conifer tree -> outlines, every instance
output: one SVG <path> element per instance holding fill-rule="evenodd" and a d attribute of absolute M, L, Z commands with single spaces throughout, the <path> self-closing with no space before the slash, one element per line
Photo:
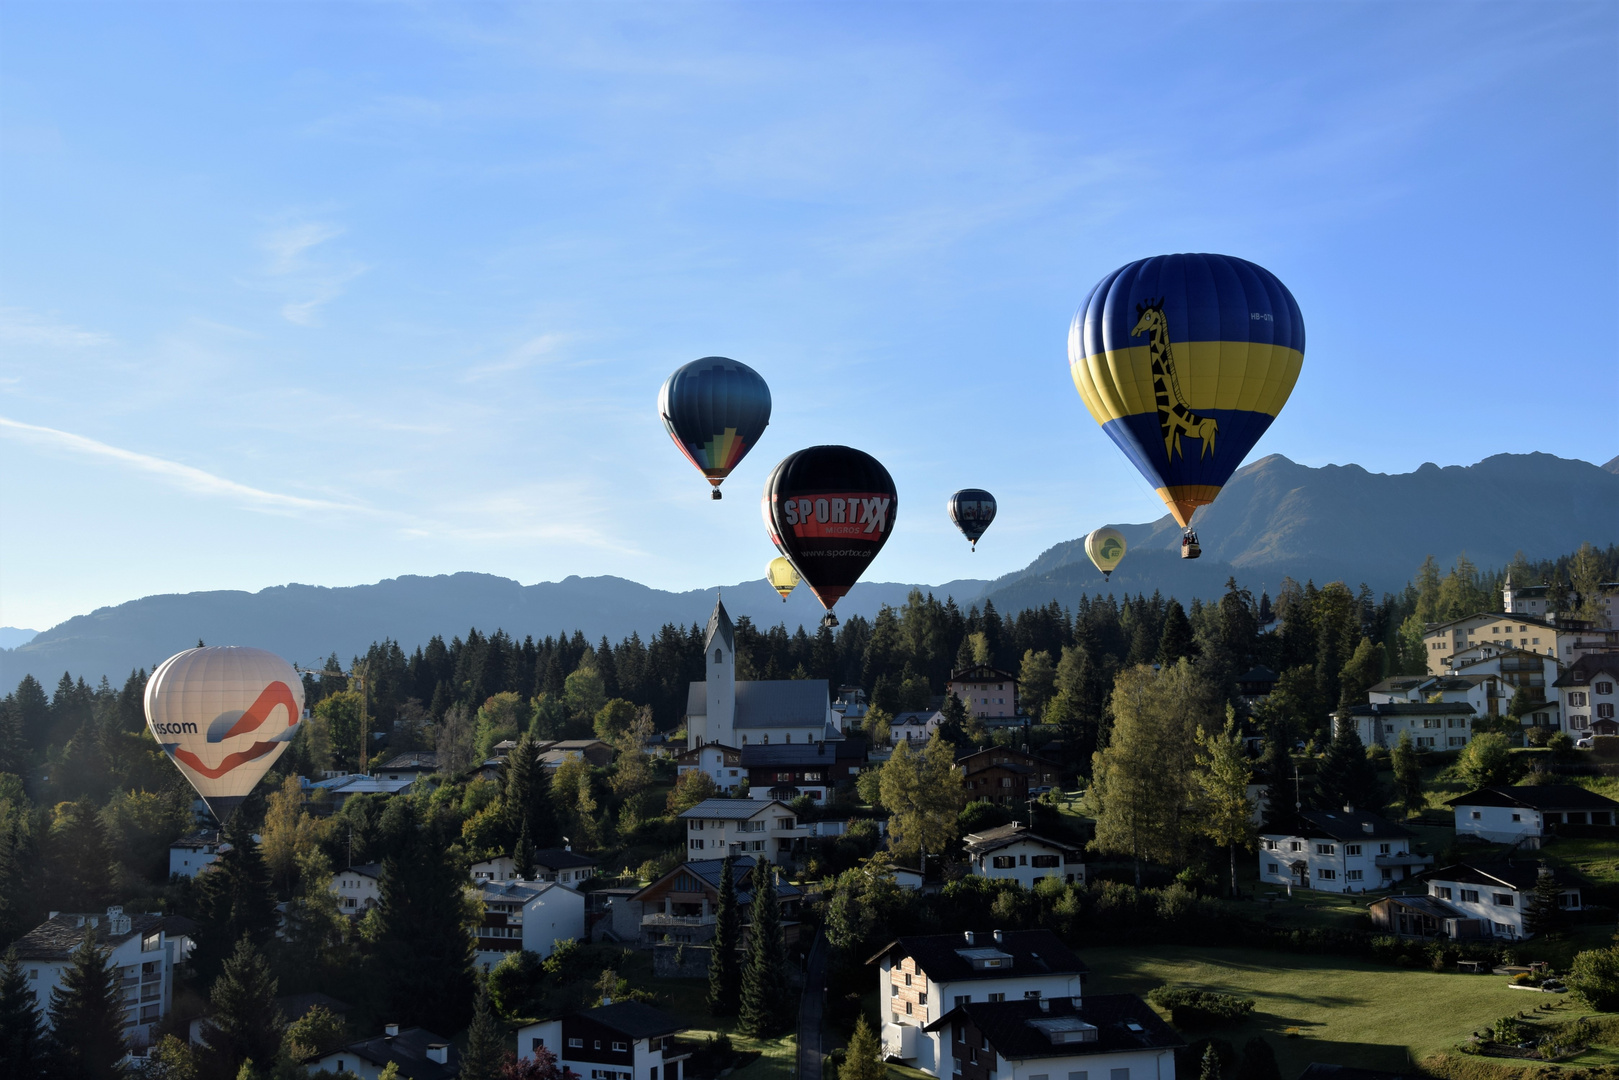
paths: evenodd
<path fill-rule="evenodd" d="M 734 878 L 734 858 L 728 856 L 723 860 L 718 889 L 715 929 L 711 944 L 707 1005 L 711 1016 L 720 1017 L 735 1015 L 739 1006 L 741 987 L 741 971 L 738 956 L 740 921 Z"/>
<path fill-rule="evenodd" d="M 1526 906 L 1526 928 L 1532 933 L 1543 935 L 1556 934 L 1562 930 L 1566 921 L 1564 912 L 1560 905 L 1561 887 L 1548 867 L 1542 864 Z"/>
<path fill-rule="evenodd" d="M 1364 810 L 1382 805 L 1374 767 L 1366 756 L 1365 749 L 1352 722 L 1337 723 L 1332 741 L 1320 765 L 1317 776 L 1317 803 L 1323 809 L 1333 812 L 1346 805 Z"/>
<path fill-rule="evenodd" d="M 1219 1053 L 1211 1042 L 1206 1048 L 1202 1057 L 1199 1075 L 1199 1080 L 1223 1080 Z"/>
<path fill-rule="evenodd" d="M 11 948 L 6 952 L 0 972 L 0 1075 L 17 1080 L 45 1080 L 48 1066 L 48 1042 L 37 1001 L 23 973 L 15 949 Z"/>
<path fill-rule="evenodd" d="M 875 1034 L 863 1013 L 858 1019 L 846 1051 L 845 1061 L 838 1074 L 838 1080 L 885 1080 L 888 1071 L 882 1061 L 881 1047 Z"/>
<path fill-rule="evenodd" d="M 1178 600 L 1171 599 L 1166 609 L 1163 630 L 1160 638 L 1157 661 L 1160 666 L 1166 668 L 1173 665 L 1180 659 L 1191 655 L 1193 648 L 1193 630 L 1185 610 Z"/>
<path fill-rule="evenodd" d="M 83 941 L 70 957 L 70 965 L 63 971 L 61 983 L 51 991 L 49 1013 L 53 1033 L 52 1074 L 56 1080 L 107 1080 L 125 1075 L 121 1062 L 126 1055 L 117 969 L 110 961 L 108 952 L 95 945 L 95 929 L 87 927 Z"/>
<path fill-rule="evenodd" d="M 526 822 L 522 827 L 511 854 L 516 872 L 521 879 L 533 881 L 536 870 L 536 852 Z"/>
<path fill-rule="evenodd" d="M 275 927 L 274 900 L 266 865 L 242 813 L 233 816 L 225 828 L 223 839 L 228 847 L 198 879 L 199 907 L 199 933 L 193 965 L 200 978 L 212 981 L 244 937 L 258 948 L 267 944 Z"/>
<path fill-rule="evenodd" d="M 275 1004 L 278 985 L 264 956 L 245 936 L 225 961 L 210 991 L 210 1013 L 201 1054 L 201 1073 L 205 1080 L 234 1080 L 244 1064 L 251 1061 L 258 1071 L 267 1071 L 273 1067 L 280 1050 L 283 1022 Z"/>
<path fill-rule="evenodd" d="M 746 1034 L 762 1038 L 775 1036 L 787 1027 L 792 998 L 781 991 L 787 984 L 787 965 L 784 939 L 772 864 L 768 858 L 760 857 L 753 870 L 750 933 L 747 962 L 743 974 L 739 1006 L 739 1025 Z"/>
<path fill-rule="evenodd" d="M 472 941 L 464 924 L 463 880 L 450 859 L 442 828 L 435 822 L 419 824 L 413 799 L 400 806 L 403 845 L 383 859 L 379 884 L 378 930 L 371 960 L 373 983 L 380 991 L 386 1011 L 397 1022 L 413 1026 L 458 1028 L 467 1021 L 473 992 Z"/>
<path fill-rule="evenodd" d="M 104 909 L 111 898 L 108 888 L 111 877 L 111 853 L 96 804 L 87 799 L 58 803 L 45 842 L 45 862 L 46 893 L 51 909 L 73 911 L 96 911 Z"/>
<path fill-rule="evenodd" d="M 460 1076 L 461 1080 L 499 1080 L 503 1047 L 500 1029 L 491 1006 L 486 980 L 479 979 L 475 997 L 474 1014 L 469 1028 L 466 1050 L 462 1057 Z"/>
<path fill-rule="evenodd" d="M 1397 796 L 1402 807 L 1408 814 L 1421 809 L 1425 805 L 1420 760 L 1409 730 L 1403 730 L 1391 754 L 1391 761 Z"/>
<path fill-rule="evenodd" d="M 537 743 L 526 731 L 519 739 L 507 759 L 504 804 L 508 836 L 516 838 L 526 831 L 533 846 L 549 846 L 555 842 L 557 826 L 548 774 L 538 760 Z"/>

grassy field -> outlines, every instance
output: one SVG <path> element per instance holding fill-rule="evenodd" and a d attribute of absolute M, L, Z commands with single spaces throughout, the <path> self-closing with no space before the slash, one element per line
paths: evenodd
<path fill-rule="evenodd" d="M 1256 998 L 1258 1005 L 1251 1021 L 1214 1033 L 1239 1047 L 1253 1035 L 1263 1035 L 1276 1051 L 1284 1076 L 1294 1076 L 1312 1061 L 1397 1070 L 1464 1041 L 1470 1033 L 1540 1003 L 1544 997 L 1508 990 L 1505 977 L 1440 974 L 1381 966 L 1345 958 L 1245 950 L 1164 946 L 1160 947 L 1088 949 L 1081 955 L 1093 971 L 1085 986 L 1088 993 L 1144 993 L 1167 981 Z"/>
<path fill-rule="evenodd" d="M 794 1033 L 772 1040 L 753 1039 L 737 1031 L 734 1018 L 715 1019 L 708 1014 L 706 1006 L 707 980 L 681 979 L 665 979 L 647 976 L 635 980 L 635 985 L 645 987 L 660 996 L 659 1006 L 678 1017 L 690 1027 L 681 1036 L 698 1042 L 722 1032 L 728 1034 L 736 1050 L 742 1052 L 759 1052 L 761 1057 L 729 1075 L 728 1080 L 789 1080 L 796 1075 L 796 1016 Z"/>

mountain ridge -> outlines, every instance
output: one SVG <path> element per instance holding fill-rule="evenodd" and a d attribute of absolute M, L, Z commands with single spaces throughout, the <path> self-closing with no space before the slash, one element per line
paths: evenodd
<path fill-rule="evenodd" d="M 990 600 L 1003 614 L 1056 601 L 1070 608 L 1083 595 L 1163 592 L 1183 600 L 1218 596 L 1230 577 L 1253 592 L 1274 591 L 1284 576 L 1370 586 L 1375 593 L 1401 589 L 1429 553 L 1448 566 L 1463 551 L 1481 568 L 1505 566 L 1519 549 L 1533 559 L 1567 554 L 1586 539 L 1603 545 L 1619 537 L 1619 458 L 1605 466 L 1535 453 L 1494 455 L 1470 466 L 1421 465 L 1410 473 L 1373 473 L 1355 464 L 1311 467 L 1271 454 L 1238 470 L 1216 503 L 1199 511 L 1195 521 L 1205 556 L 1194 562 L 1178 558 L 1181 531 L 1168 514 L 1150 523 L 1117 525 L 1130 545 L 1125 561 L 1107 581 L 1084 556 L 1082 537 L 1054 544 L 1023 568 L 991 581 L 964 578 L 934 586 L 886 582 L 859 583 L 837 607 L 841 616 L 873 616 L 883 604 L 900 605 L 913 587 L 955 600 L 963 608 Z M 432 577 L 408 575 L 356 586 L 278 585 L 254 592 L 228 590 L 150 596 L 73 617 L 11 650 L 0 649 L 0 684 L 10 688 L 27 672 L 50 685 L 66 670 L 92 681 L 151 666 L 201 638 L 216 643 L 251 642 L 302 664 L 318 664 L 333 651 L 345 659 L 388 637 L 409 651 L 432 637 L 502 629 L 518 637 L 581 630 L 590 640 L 652 634 L 664 623 L 702 624 L 720 595 L 735 618 L 745 615 L 763 625 L 814 626 L 821 610 L 806 588 L 796 591 L 785 605 L 764 580 L 679 592 L 659 590 L 613 575 L 526 584 L 489 574 L 466 571 Z"/>

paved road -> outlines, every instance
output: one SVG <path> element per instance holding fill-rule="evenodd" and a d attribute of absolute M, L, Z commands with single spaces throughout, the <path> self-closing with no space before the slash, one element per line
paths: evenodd
<path fill-rule="evenodd" d="M 824 1056 L 823 1021 L 826 992 L 826 975 L 829 947 L 823 932 L 818 932 L 808 956 L 804 986 L 799 1015 L 797 1061 L 797 1075 L 800 1080 L 822 1080 Z"/>

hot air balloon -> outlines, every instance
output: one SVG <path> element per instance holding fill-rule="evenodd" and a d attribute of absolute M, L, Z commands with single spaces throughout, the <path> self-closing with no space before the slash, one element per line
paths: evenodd
<path fill-rule="evenodd" d="M 1115 569 L 1126 553 L 1126 542 L 1124 536 L 1117 530 L 1111 527 L 1104 527 L 1093 531 L 1086 536 L 1084 543 L 1085 552 L 1096 567 L 1104 573 L 1105 580 L 1110 580 L 1110 573 Z"/>
<path fill-rule="evenodd" d="M 800 575 L 787 558 L 779 556 L 772 559 L 767 568 L 767 577 L 770 583 L 782 597 L 784 603 L 800 581 Z"/>
<path fill-rule="evenodd" d="M 292 667 L 276 655 L 256 648 L 201 647 L 179 653 L 157 666 L 146 685 L 144 702 L 149 728 L 158 743 L 223 824 L 292 741 L 302 714 L 304 686 Z"/>
<path fill-rule="evenodd" d="M 951 519 L 972 545 L 972 551 L 976 551 L 976 542 L 983 534 L 995 518 L 997 506 L 994 497 L 988 492 L 981 489 L 971 488 L 957 491 L 948 500 L 947 509 Z"/>
<path fill-rule="evenodd" d="M 824 445 L 797 451 L 778 463 L 765 484 L 763 505 L 770 537 L 827 610 L 822 625 L 837 626 L 833 606 L 847 593 L 887 541 L 897 515 L 897 495 L 890 474 L 873 456 L 846 446 Z"/>
<path fill-rule="evenodd" d="M 659 394 L 659 413 L 673 441 L 713 486 L 712 499 L 721 499 L 719 486 L 755 443 L 770 422 L 771 398 L 767 384 L 752 368 L 728 358 L 713 356 L 696 360 L 677 369 L 664 383 Z"/>
<path fill-rule="evenodd" d="M 1068 352 L 1072 378 L 1093 417 L 1154 487 L 1184 529 L 1183 556 L 1196 558 L 1197 540 L 1190 527 L 1195 509 L 1211 502 L 1284 405 L 1300 373 L 1306 338 L 1299 306 L 1284 285 L 1267 270 L 1239 258 L 1208 254 L 1175 254 L 1139 260 L 1110 273 L 1095 286 L 1070 326 Z"/>

